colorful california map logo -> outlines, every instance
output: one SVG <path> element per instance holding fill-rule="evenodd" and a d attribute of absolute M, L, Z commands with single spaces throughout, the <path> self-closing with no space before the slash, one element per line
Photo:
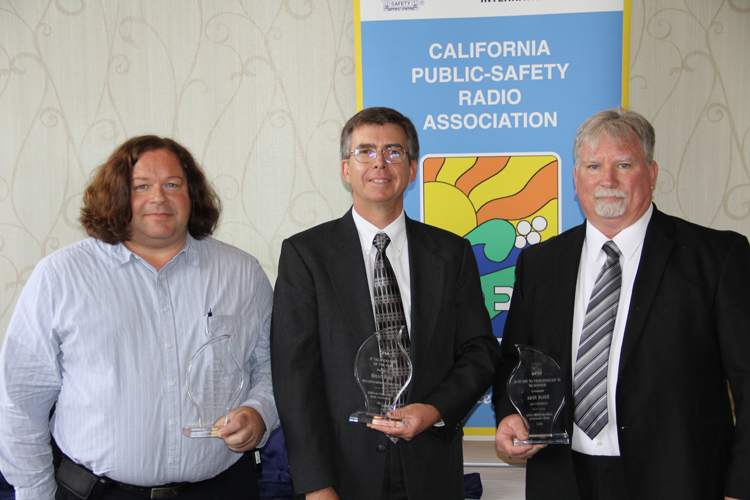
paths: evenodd
<path fill-rule="evenodd" d="M 428 155 L 422 160 L 423 183 L 423 215 L 426 223 L 448 230 L 466 238 L 471 242 L 478 264 L 486 306 L 491 318 L 495 335 L 501 337 L 512 295 L 517 257 L 522 249 L 550 238 L 559 233 L 559 157 L 550 153 L 507 154 L 505 155 L 461 156 L 446 156 Z"/>

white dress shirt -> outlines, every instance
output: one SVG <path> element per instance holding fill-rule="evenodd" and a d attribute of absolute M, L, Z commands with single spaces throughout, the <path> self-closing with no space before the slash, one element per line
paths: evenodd
<path fill-rule="evenodd" d="M 234 332 L 234 350 L 246 373 L 244 389 L 233 406 L 248 406 L 258 410 L 267 428 L 261 444 L 279 423 L 272 391 L 269 346 L 272 288 L 258 261 L 243 251 L 208 237 L 199 241 L 189 236 L 183 248 L 160 272 L 121 244 L 111 245 L 90 238 L 55 252 L 37 264 L 17 303 L 0 355 L 0 464 L 7 479 L 16 487 L 16 499 L 52 499 L 56 490 L 49 443 L 49 429 L 63 452 L 98 475 L 134 485 L 147 486 L 212 478 L 234 464 L 242 455 L 229 450 L 222 439 L 192 439 L 182 435 L 182 426 L 197 423 L 197 412 L 186 392 L 186 373 L 192 355 L 207 341 L 206 314 L 212 312 L 210 328 L 214 336 Z M 53 420 L 48 421 L 50 408 L 57 401 Z"/>
<path fill-rule="evenodd" d="M 653 210 L 652 204 L 645 214 L 631 226 L 623 230 L 613 238 L 621 253 L 620 263 L 622 270 L 622 281 L 618 309 L 609 355 L 607 381 L 608 423 L 598 435 L 592 440 L 575 424 L 572 439 L 572 449 L 581 453 L 598 456 L 620 456 L 617 429 L 616 397 L 617 377 L 624 333 L 627 321 L 633 286 L 640 261 L 645 235 Z M 587 306 L 598 275 L 607 257 L 601 247 L 610 240 L 587 220 L 586 227 L 586 235 L 582 252 L 576 290 L 572 344 L 572 367 L 574 376 L 577 353 Z"/>
<path fill-rule="evenodd" d="M 365 219 L 352 208 L 352 214 L 359 236 L 365 264 L 374 317 L 375 317 L 375 304 L 373 286 L 375 261 L 377 254 L 377 249 L 373 244 L 374 238 L 378 232 L 384 232 L 391 240 L 386 249 L 386 254 L 392 267 L 399 286 L 408 331 L 411 337 L 411 302 L 408 242 L 406 235 L 405 218 L 404 210 L 390 225 L 381 230 Z"/>

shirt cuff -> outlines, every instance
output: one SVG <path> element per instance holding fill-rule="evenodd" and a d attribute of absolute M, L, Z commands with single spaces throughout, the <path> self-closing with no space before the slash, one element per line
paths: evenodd
<path fill-rule="evenodd" d="M 54 480 L 47 482 L 35 487 L 21 488 L 15 488 L 15 496 L 16 500 L 55 500 L 55 496 L 57 488 L 57 482 Z"/>

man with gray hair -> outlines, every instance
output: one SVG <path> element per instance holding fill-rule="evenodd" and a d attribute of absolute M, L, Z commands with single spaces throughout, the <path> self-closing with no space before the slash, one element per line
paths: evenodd
<path fill-rule="evenodd" d="M 744 394 L 750 387 L 750 245 L 745 237 L 733 232 L 712 230 L 659 212 L 651 200 L 659 169 L 654 156 L 655 132 L 650 123 L 638 113 L 613 108 L 596 114 L 580 125 L 574 144 L 576 193 L 587 222 L 548 241 L 524 250 L 518 258 L 514 292 L 503 340 L 503 355 L 493 395 L 498 425 L 496 442 L 499 449 L 513 458 L 528 459 L 526 487 L 527 499 L 693 499 L 750 498 L 750 433 L 750 397 Z M 517 344 L 531 345 L 551 356 L 562 367 L 565 404 L 558 420 L 571 437 L 570 445 L 514 445 L 513 438 L 528 439 L 526 426 L 507 398 L 506 381 L 518 361 Z M 737 421 L 734 425 L 727 381 L 734 397 Z"/>

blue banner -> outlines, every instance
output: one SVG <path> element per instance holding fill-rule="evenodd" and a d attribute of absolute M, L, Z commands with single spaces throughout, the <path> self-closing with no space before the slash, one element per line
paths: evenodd
<path fill-rule="evenodd" d="M 594 112 L 628 103 L 622 82 L 627 82 L 629 3 L 621 0 L 529 0 L 522 2 L 475 0 L 355 0 L 359 107 L 386 106 L 399 110 L 413 121 L 419 134 L 421 152 L 417 181 L 411 184 L 405 195 L 405 210 L 410 217 L 452 231 L 470 240 L 479 265 L 485 301 L 497 337 L 501 339 L 513 289 L 516 258 L 521 249 L 547 239 L 584 221 L 575 196 L 573 180 L 573 139 L 578 126 Z M 479 402 L 467 424 L 466 434 L 494 435 L 494 419 L 487 396 Z"/>

